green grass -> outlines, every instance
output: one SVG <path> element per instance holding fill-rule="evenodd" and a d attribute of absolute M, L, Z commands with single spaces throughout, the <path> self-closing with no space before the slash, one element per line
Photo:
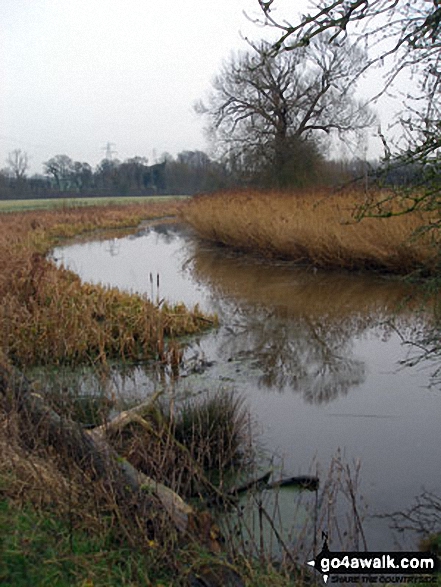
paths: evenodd
<path fill-rule="evenodd" d="M 89 197 L 67 198 L 28 199 L 10 200 L 0 200 L 0 212 L 15 212 L 33 210 L 41 210 L 65 208 L 98 205 L 141 203 L 187 198 L 189 196 L 147 196 L 131 197 Z"/>
<path fill-rule="evenodd" d="M 73 586 L 96 587 L 118 587 L 127 585 L 152 586 L 152 580 L 159 579 L 149 566 L 154 567 L 151 560 L 150 565 L 145 555 L 113 543 L 110 536 L 93 534 L 83 529 L 71 529 L 69 520 L 63 520 L 47 512 L 39 512 L 28 506 L 21 508 L 3 498 L 0 502 L 0 584 L 4 587 L 25 587 L 34 586 L 69 587 Z"/>
<path fill-rule="evenodd" d="M 228 568 L 233 568 L 241 574 L 245 587 L 304 587 L 303 583 L 276 570 L 268 565 L 262 569 L 254 560 L 245 561 L 240 559 L 234 563 L 226 562 L 224 556 L 211 553 L 205 549 L 183 548 L 168 552 L 169 558 L 161 554 L 161 546 L 155 543 L 148 549 L 138 550 L 125 546 L 122 540 L 117 541 L 112 535 L 112 529 L 99 533 L 90 529 L 75 527 L 66 516 L 62 519 L 54 512 L 36 510 L 31 505 L 19 506 L 14 502 L 0 496 L 0 586 L 7 587 L 179 587 L 185 585 L 207 585 L 205 581 L 196 583 L 196 578 L 202 573 L 220 579 Z M 228 581 L 218 584 L 232 585 Z"/>

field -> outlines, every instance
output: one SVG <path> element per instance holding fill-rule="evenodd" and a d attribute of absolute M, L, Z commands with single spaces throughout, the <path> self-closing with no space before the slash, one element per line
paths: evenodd
<path fill-rule="evenodd" d="M 76 207 L 88 206 L 123 205 L 139 203 L 143 204 L 155 202 L 166 202 L 170 200 L 181 199 L 186 198 L 186 196 L 147 196 L 129 197 L 89 197 L 67 198 L 28 199 L 10 200 L 0 200 L 0 212 L 8 212 L 34 210 L 62 209 Z"/>
<path fill-rule="evenodd" d="M 366 194 L 360 191 L 335 192 L 311 190 L 291 193 L 276 192 L 266 193 L 247 191 L 222 193 L 197 197 L 182 208 L 182 216 L 203 238 L 266 257 L 277 257 L 322 268 L 336 268 L 348 270 L 371 270 L 394 273 L 407 274 L 418 271 L 428 274 L 435 273 L 438 269 L 439 241 L 435 231 L 421 234 L 423 228 L 435 219 L 435 213 L 414 212 L 410 214 L 400 214 L 402 207 L 396 199 L 392 199 L 383 206 L 384 212 L 391 216 L 382 218 L 365 216 L 360 220 L 357 215 L 365 203 Z M 370 203 L 388 198 L 388 193 L 376 192 L 369 195 Z"/>

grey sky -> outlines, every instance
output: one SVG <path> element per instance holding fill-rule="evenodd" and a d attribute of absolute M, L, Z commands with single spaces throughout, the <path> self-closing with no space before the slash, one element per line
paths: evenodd
<path fill-rule="evenodd" d="M 5 166 L 8 152 L 20 148 L 31 156 L 31 173 L 42 173 L 42 162 L 57 154 L 67 154 L 75 160 L 86 161 L 95 166 L 104 156 L 106 142 L 114 143 L 119 160 L 134 156 L 147 156 L 150 161 L 167 151 L 173 154 L 185 149 L 207 149 L 202 130 L 203 123 L 193 111 L 193 103 L 208 91 L 211 80 L 232 50 L 247 47 L 240 34 L 256 39 L 271 34 L 249 22 L 242 12 L 258 16 L 258 0 L 70 0 L 0 0 L 0 168 Z M 278 0 L 292 11 L 300 9 L 307 1 Z M 372 90 L 372 80 L 364 89 Z"/>

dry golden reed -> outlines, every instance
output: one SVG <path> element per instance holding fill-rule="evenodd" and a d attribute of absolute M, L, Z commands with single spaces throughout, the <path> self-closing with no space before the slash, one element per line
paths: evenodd
<path fill-rule="evenodd" d="M 144 296 L 124 293 L 114 289 L 82 283 L 74 273 L 55 266 L 45 255 L 60 239 L 95 230 L 137 226 L 143 219 L 175 215 L 179 205 L 171 203 L 138 204 L 6 214 L 0 215 L 0 354 L 19 365 L 95 362 L 106 362 L 108 358 L 138 359 L 155 358 L 168 361 L 167 338 L 197 332 L 211 324 L 196 307 L 192 312 L 182 305 L 171 307 L 164 303 L 159 307 Z"/>
<path fill-rule="evenodd" d="M 365 217 L 358 222 L 355 217 L 356 212 L 363 204 L 366 194 L 355 189 L 351 191 L 337 192 L 314 190 L 290 193 L 248 191 L 228 192 L 196 197 L 182 208 L 182 217 L 190 223 L 201 237 L 226 245 L 270 257 L 280 257 L 321 267 L 342 268 L 352 270 L 365 269 L 399 273 L 408 273 L 422 268 L 427 273 L 436 272 L 438 265 L 438 244 L 429 233 L 418 237 L 414 236 L 430 219 L 419 212 L 382 218 Z M 385 197 L 384 192 L 368 195 L 372 199 Z"/>

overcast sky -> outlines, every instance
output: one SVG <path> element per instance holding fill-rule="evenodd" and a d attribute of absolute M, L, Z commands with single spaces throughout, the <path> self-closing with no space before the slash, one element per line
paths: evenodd
<path fill-rule="evenodd" d="M 146 156 L 151 163 L 165 152 L 175 155 L 181 150 L 208 149 L 203 133 L 203 121 L 193 112 L 193 104 L 208 92 L 211 80 L 232 50 L 248 47 L 241 35 L 256 39 L 271 35 L 245 18 L 244 11 L 251 16 L 259 16 L 258 0 L 0 0 L 0 168 L 5 167 L 8 153 L 15 149 L 26 151 L 30 155 L 31 173 L 42 173 L 42 163 L 57 154 L 66 154 L 75 160 L 85 161 L 94 166 L 105 156 L 107 143 L 112 143 L 113 156 L 122 160 L 135 156 Z M 281 8 L 293 14 L 307 4 L 307 0 L 279 0 Z M 370 138 L 370 152 L 376 154 L 375 139 Z M 372 91 L 372 80 L 363 88 Z"/>

